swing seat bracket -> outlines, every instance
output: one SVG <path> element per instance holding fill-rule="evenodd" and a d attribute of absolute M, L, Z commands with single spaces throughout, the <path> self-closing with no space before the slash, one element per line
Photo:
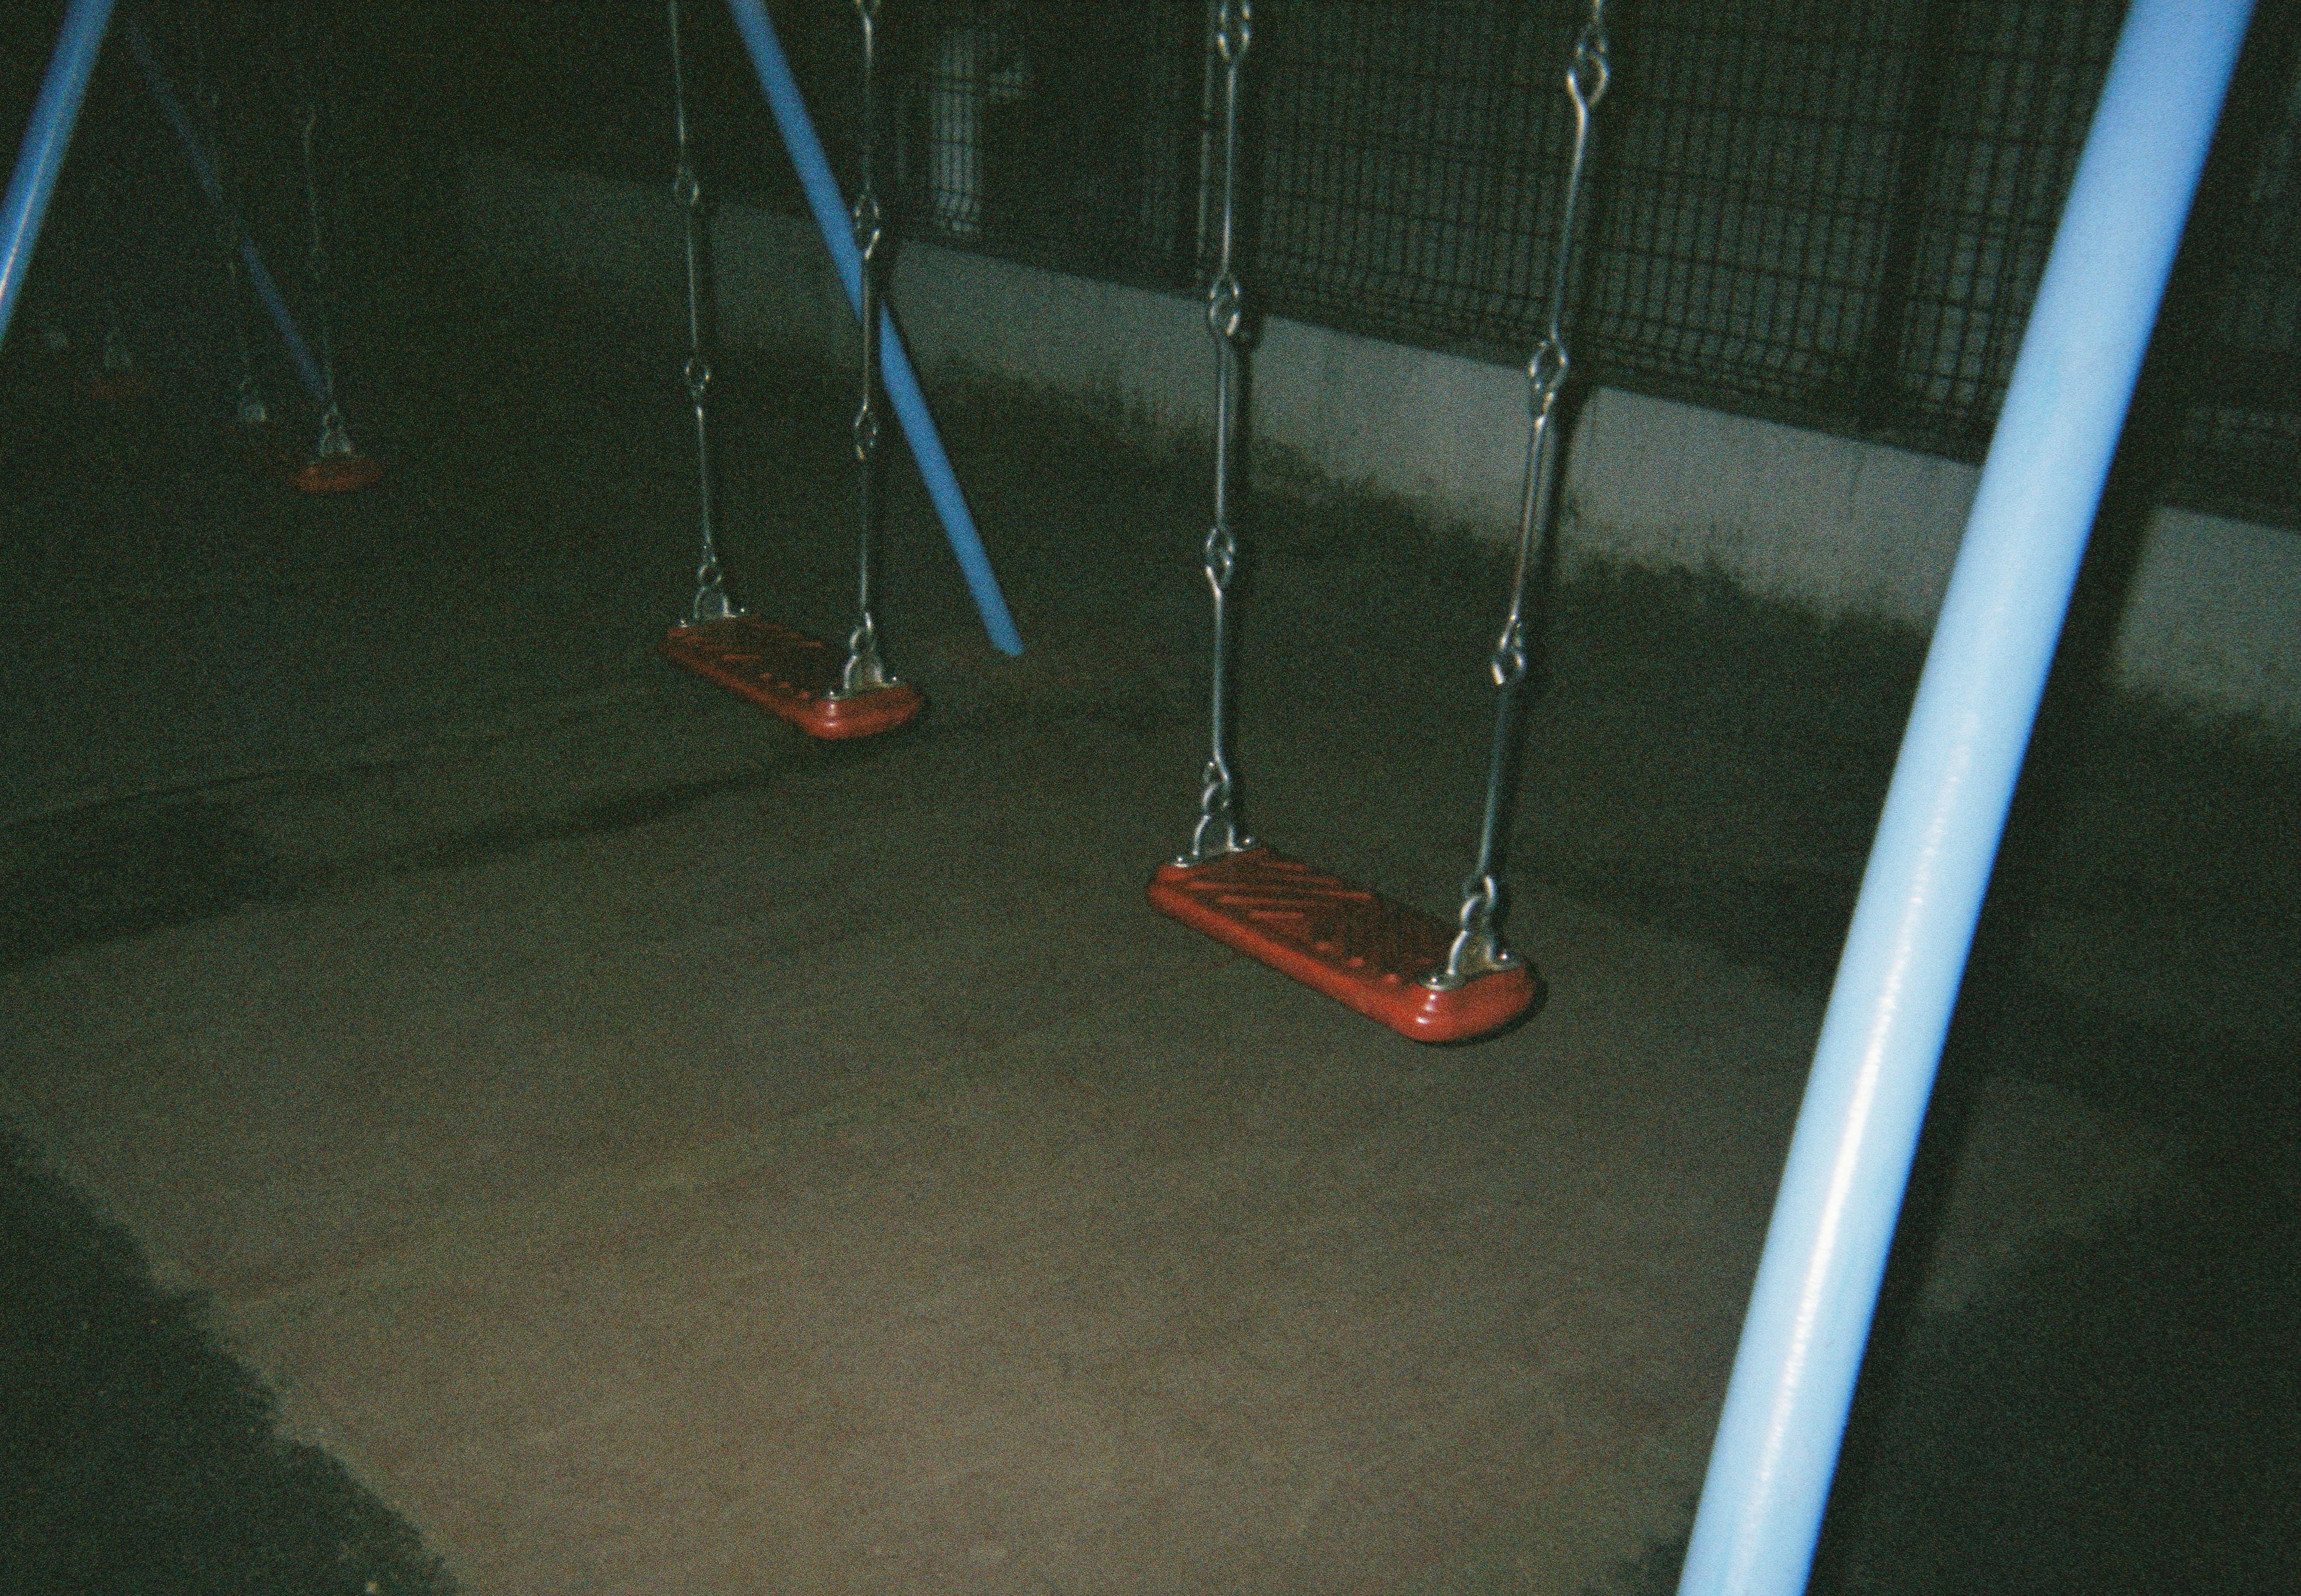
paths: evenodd
<path fill-rule="evenodd" d="M 842 657 L 819 639 L 744 613 L 673 627 L 657 648 L 665 658 L 766 708 L 814 738 L 833 740 L 864 737 L 895 729 L 913 719 L 925 703 L 918 689 L 899 681 L 862 693 L 839 694 Z"/>
<path fill-rule="evenodd" d="M 1171 863 L 1159 866 L 1147 890 L 1152 907 L 1417 1041 L 1441 1042 L 1473 1040 L 1502 1029 L 1538 1006 L 1544 988 L 1529 966 L 1520 959 L 1446 989 L 1432 987 L 1426 979 L 1443 969 L 1455 932 L 1435 918 L 1259 846 L 1197 864 Z"/>

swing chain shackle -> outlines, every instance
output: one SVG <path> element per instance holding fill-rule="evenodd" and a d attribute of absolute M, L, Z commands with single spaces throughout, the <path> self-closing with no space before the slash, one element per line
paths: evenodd
<path fill-rule="evenodd" d="M 1592 0 L 1589 19 L 1577 35 L 1563 80 L 1575 121 L 1552 277 L 1547 325 L 1527 363 L 1530 425 L 1519 528 L 1508 609 L 1487 666 L 1496 693 L 1495 714 L 1476 864 L 1463 885 L 1457 932 L 1443 966 L 1423 980 L 1433 990 L 1452 990 L 1479 975 L 1514 967 L 1520 960 L 1502 941 L 1498 926 L 1502 900 L 1496 860 L 1519 689 L 1530 671 L 1524 620 L 1527 580 L 1538 537 L 1551 521 L 1554 499 L 1557 406 L 1572 368 L 1564 331 L 1578 202 L 1588 154 L 1593 114 L 1611 79 L 1603 0 Z"/>
<path fill-rule="evenodd" d="M 854 242 L 860 262 L 861 379 L 859 401 L 853 424 L 853 441 L 858 472 L 858 619 L 850 632 L 838 685 L 827 696 L 835 700 L 857 697 L 896 685 L 881 656 L 873 609 L 874 535 L 877 515 L 876 476 L 881 426 L 878 405 L 880 344 L 882 246 L 884 238 L 884 217 L 874 183 L 874 146 L 878 113 L 874 68 L 881 0 L 853 0 L 860 29 L 863 71 L 857 196 L 850 215 Z"/>
<path fill-rule="evenodd" d="M 247 429 L 258 429 L 269 426 L 272 419 L 259 378 L 252 369 L 244 369 L 237 387 L 234 402 L 235 425 Z M 245 364 L 253 365 L 251 354 Z"/>
<path fill-rule="evenodd" d="M 350 456 L 356 453 L 339 405 L 331 402 L 322 417 L 322 432 L 315 449 L 315 457 L 322 461 Z"/>
<path fill-rule="evenodd" d="M 1188 849 L 1176 863 L 1187 866 L 1255 847 L 1238 819 L 1235 784 L 1227 755 L 1226 691 L 1228 596 L 1236 570 L 1238 545 L 1230 523 L 1241 362 L 1250 334 L 1245 296 L 1235 269 L 1237 157 L 1243 69 L 1252 42 L 1251 0 L 1213 0 L 1209 21 L 1209 49 L 1223 69 L 1222 190 L 1217 263 L 1208 288 L 1207 322 L 1217 352 L 1217 402 L 1214 439 L 1214 516 L 1202 547 L 1202 570 L 1211 595 L 1212 623 L 1209 756 L 1202 775 L 1200 811 Z"/>
<path fill-rule="evenodd" d="M 666 0 L 671 56 L 676 157 L 672 192 L 682 219 L 690 349 L 680 373 L 693 411 L 696 433 L 700 538 L 696 590 L 683 625 L 739 617 L 745 612 L 730 593 L 715 543 L 714 487 L 708 421 L 708 399 L 714 374 L 707 354 L 703 305 L 703 229 L 707 223 L 707 201 L 693 159 L 685 93 L 680 0 Z"/>
<path fill-rule="evenodd" d="M 1572 365 L 1563 338 L 1553 329 L 1540 343 L 1527 364 L 1532 430 L 1510 604 L 1488 666 L 1492 685 L 1505 691 L 1513 691 L 1524 681 L 1529 667 L 1525 640 L 1524 604 L 1527 581 L 1535 535 L 1547 520 L 1553 414 Z"/>

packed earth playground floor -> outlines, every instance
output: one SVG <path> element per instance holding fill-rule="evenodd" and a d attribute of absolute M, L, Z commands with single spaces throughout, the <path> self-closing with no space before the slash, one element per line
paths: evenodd
<path fill-rule="evenodd" d="M 987 648 L 908 468 L 894 471 L 884 607 L 891 659 L 931 700 L 916 727 L 855 746 L 816 745 L 654 657 L 692 565 L 691 463 L 671 338 L 530 283 L 386 281 L 347 341 L 369 352 L 354 416 L 391 474 L 370 495 L 318 502 L 253 480 L 220 449 L 197 370 L 148 405 L 106 414 L 11 355 L 8 496 L 3 1082 L 11 1116 L 276 1391 L 289 1432 L 323 1443 L 411 1521 L 470 1590 L 1661 1590 L 1688 1516 L 1803 1069 L 1919 658 L 1911 637 L 1797 614 L 1699 579 L 1577 568 L 1552 591 L 1510 852 L 1513 934 L 1549 983 L 1544 1011 L 1492 1043 L 1420 1050 L 1146 910 L 1142 881 L 1186 836 L 1203 749 L 1205 455 L 1013 389 L 946 383 L 937 408 L 1030 648 L 1012 662 Z M 1822 1589 L 2254 1590 L 2290 1580 L 2295 1439 L 2278 1423 L 2292 1310 L 2297 792 L 2288 746 L 2113 698 L 2047 725 L 1964 999 L 1823 1551 Z M 1475 823 L 1497 559 L 1364 496 L 1296 481 L 1251 501 L 1236 714 L 1249 821 L 1292 851 L 1444 914 Z M 730 556 L 753 605 L 829 636 L 844 630 L 852 510 L 843 378 L 735 356 L 720 410 Z"/>

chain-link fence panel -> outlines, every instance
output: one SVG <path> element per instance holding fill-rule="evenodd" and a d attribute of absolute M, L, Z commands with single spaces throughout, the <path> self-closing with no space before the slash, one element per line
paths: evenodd
<path fill-rule="evenodd" d="M 1970 459 L 1985 449 L 2125 8 L 2118 0 L 1648 0 L 1609 8 L 1616 82 L 1606 109 L 1571 317 L 1582 370 L 1597 380 Z M 1540 329 L 1569 124 L 1561 74 L 1586 5 L 1491 0 L 1261 0 L 1256 6 L 1243 271 L 1251 302 L 1264 311 L 1479 357 L 1523 359 Z M 916 10 L 909 221 L 915 235 L 1067 270 L 1182 290 L 1204 286 L 1212 105 L 1203 0 L 1091 0 L 1053 7 L 1005 0 L 944 0 Z M 2216 257 L 2179 280 L 2206 308 L 2186 316 L 2209 347 L 2155 368 L 2196 384 L 2169 483 L 2180 497 L 2301 524 L 2300 205 L 2290 16 L 2280 11 L 2257 28 L 2253 52 L 2284 52 L 2273 103 L 2231 104 L 2258 148 L 2246 200 L 2203 247 Z"/>
<path fill-rule="evenodd" d="M 1569 319 L 1581 377 L 1970 460 L 1986 447 L 2126 5 L 2121 0 L 1615 0 L 1607 9 L 1614 79 L 1602 113 Z M 1256 0 L 1242 176 L 1240 267 L 1249 307 L 1437 349 L 1523 362 L 1544 325 L 1570 121 L 1562 77 L 1589 0 Z M 882 162 L 895 229 L 903 236 L 1096 278 L 1198 294 L 1210 272 L 1214 92 L 1209 0 L 888 0 L 883 22 L 891 81 Z M 2183 501 L 2301 527 L 2301 5 L 2261 6 L 2150 363 L 2147 446 L 2171 452 L 2150 478 Z M 466 70 L 485 91 L 465 124 L 559 158 L 655 179 L 669 171 L 660 15 L 656 6 L 564 0 L 514 10 Z M 797 189 L 720 7 L 697 6 L 694 90 L 701 163 L 715 188 L 797 208 Z M 852 0 L 784 0 L 773 13 L 837 171 L 852 182 L 858 39 Z"/>

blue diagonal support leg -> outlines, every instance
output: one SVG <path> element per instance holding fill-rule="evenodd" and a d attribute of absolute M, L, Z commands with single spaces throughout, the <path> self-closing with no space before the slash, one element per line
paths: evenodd
<path fill-rule="evenodd" d="M 2250 0 L 2136 0 L 2121 37 L 2030 318 L 1917 694 L 1836 981 L 1765 1246 L 1679 1587 L 1681 1596 L 1794 1596 L 1804 1587 L 1920 1129 L 2004 820 L 2085 544 L 2251 9 Z"/>
<path fill-rule="evenodd" d="M 323 372 L 297 327 L 248 230 L 230 205 L 213 162 L 155 57 L 139 18 L 131 17 L 127 25 L 128 46 L 159 109 L 184 149 L 197 181 L 224 230 L 230 235 L 251 286 L 286 346 L 301 381 L 317 405 L 326 407 L 327 395 Z"/>
<path fill-rule="evenodd" d="M 899 421 L 992 642 L 1011 656 L 1024 651 L 1020 639 L 891 316 L 883 310 L 881 321 L 883 376 L 887 396 Z M 852 306 L 859 316 L 861 263 L 842 196 L 761 0 L 728 0 L 730 9 Z"/>
<path fill-rule="evenodd" d="M 0 205 L 0 345 L 4 343 L 31 260 L 46 211 L 63 165 L 115 0 L 71 0 L 42 88 L 30 116 L 4 205 Z"/>

